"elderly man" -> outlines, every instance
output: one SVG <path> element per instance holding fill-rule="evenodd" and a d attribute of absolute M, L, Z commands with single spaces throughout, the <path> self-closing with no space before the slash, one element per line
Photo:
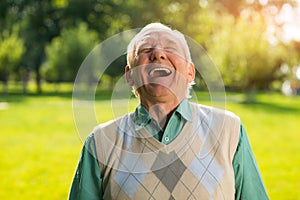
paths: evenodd
<path fill-rule="evenodd" d="M 238 117 L 230 112 L 189 102 L 187 99 L 189 95 L 189 90 L 194 81 L 195 71 L 186 40 L 181 33 L 159 23 L 152 23 L 143 28 L 130 42 L 127 53 L 126 80 L 140 100 L 140 104 L 134 112 L 103 124 L 96 127 L 91 135 L 86 140 L 70 191 L 69 199 L 178 199 L 221 199 L 251 199 L 263 200 L 268 198 L 244 129 Z"/>

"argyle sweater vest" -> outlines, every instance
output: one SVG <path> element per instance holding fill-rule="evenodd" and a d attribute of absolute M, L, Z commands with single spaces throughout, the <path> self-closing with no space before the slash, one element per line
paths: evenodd
<path fill-rule="evenodd" d="M 235 190 L 234 175 L 232 161 L 237 147 L 240 131 L 240 122 L 239 118 L 230 112 L 192 103 L 193 122 L 186 122 L 178 136 L 168 145 L 163 144 L 155 139 L 145 128 L 137 126 L 133 120 L 134 112 L 112 121 L 102 124 L 95 128 L 94 133 L 98 163 L 101 170 L 103 198 L 106 199 L 136 199 L 140 200 L 145 199 L 155 199 L 159 200 L 170 199 L 221 200 L 234 200 Z"/>

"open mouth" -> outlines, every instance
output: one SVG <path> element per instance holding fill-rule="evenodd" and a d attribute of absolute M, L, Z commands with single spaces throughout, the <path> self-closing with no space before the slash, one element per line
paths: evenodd
<path fill-rule="evenodd" d="M 158 68 L 154 68 L 149 71 L 149 76 L 152 77 L 164 77 L 169 76 L 172 72 L 171 70 L 167 68 L 157 67 Z"/>

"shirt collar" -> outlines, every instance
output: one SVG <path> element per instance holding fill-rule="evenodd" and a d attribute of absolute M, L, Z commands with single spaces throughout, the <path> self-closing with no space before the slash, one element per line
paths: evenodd
<path fill-rule="evenodd" d="M 188 121 L 192 122 L 192 111 L 191 106 L 188 100 L 186 99 L 184 99 L 179 105 L 175 111 L 176 112 L 178 112 L 182 117 Z"/>
<path fill-rule="evenodd" d="M 150 123 L 153 118 L 152 118 L 150 114 L 144 106 L 140 105 L 136 108 L 134 116 L 134 122 L 139 126 L 145 126 Z M 191 122 L 192 120 L 192 111 L 191 106 L 188 100 L 186 99 L 184 99 L 179 105 L 176 109 L 174 113 L 178 113 L 186 120 Z"/>
<path fill-rule="evenodd" d="M 150 122 L 152 118 L 150 114 L 146 109 L 144 106 L 140 105 L 136 108 L 134 116 L 134 119 L 133 117 L 135 124 L 136 122 L 136 125 L 144 127 L 145 126 L 150 123 Z"/>

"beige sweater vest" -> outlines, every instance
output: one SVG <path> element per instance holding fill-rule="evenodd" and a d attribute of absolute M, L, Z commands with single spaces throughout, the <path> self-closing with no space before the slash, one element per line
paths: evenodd
<path fill-rule="evenodd" d="M 239 118 L 230 112 L 196 104 L 191 103 L 193 112 L 193 123 L 186 122 L 181 132 L 170 144 L 166 145 L 162 144 L 150 135 L 145 128 L 137 127 L 133 121 L 134 112 L 96 127 L 94 133 L 97 156 L 103 179 L 102 188 L 104 194 L 103 199 L 173 199 L 222 200 L 230 200 L 234 199 L 235 191 L 234 174 L 232 165 L 232 161 L 237 147 L 240 131 L 240 122 Z"/>

